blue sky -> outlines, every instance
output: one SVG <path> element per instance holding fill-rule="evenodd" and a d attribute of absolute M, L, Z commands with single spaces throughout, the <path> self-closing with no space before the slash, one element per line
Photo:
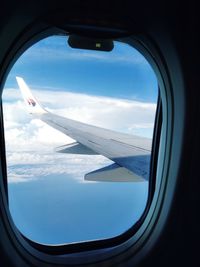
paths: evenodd
<path fill-rule="evenodd" d="M 152 69 L 146 60 L 138 51 L 127 45 L 122 43 L 116 42 L 113 51 L 109 52 L 81 50 L 82 49 L 74 49 L 68 46 L 66 37 L 60 37 L 58 38 L 50 37 L 34 45 L 31 49 L 27 50 L 14 66 L 5 87 L 11 87 L 16 86 L 15 76 L 22 76 L 26 78 L 30 86 L 47 88 L 58 88 L 60 90 L 91 94 L 94 95 L 107 96 L 151 102 L 155 102 L 157 95 L 156 85 L 157 81 Z"/>
<path fill-rule="evenodd" d="M 126 231 L 139 219 L 145 207 L 148 194 L 148 182 L 140 183 L 93 183 L 84 181 L 84 174 L 113 163 L 102 156 L 82 156 L 60 154 L 53 151 L 55 147 L 72 142 L 70 138 L 55 130 L 38 120 L 31 117 L 27 112 L 15 80 L 15 76 L 22 76 L 35 95 L 47 109 L 60 115 L 94 125 L 141 136 L 152 137 L 157 97 L 157 82 L 153 71 L 143 56 L 130 46 L 116 42 L 112 52 L 101 52 L 73 49 L 68 46 L 66 37 L 49 37 L 34 45 L 23 54 L 13 67 L 7 79 L 3 96 L 3 102 L 8 174 L 10 208 L 14 221 L 21 232 L 34 241 L 42 243 L 55 244 L 66 243 L 113 237 Z"/>

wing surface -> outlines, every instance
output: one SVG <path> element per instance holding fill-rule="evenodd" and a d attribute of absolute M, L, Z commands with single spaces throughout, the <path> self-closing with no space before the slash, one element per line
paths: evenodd
<path fill-rule="evenodd" d="M 77 141 L 75 143 L 58 148 L 57 150 L 64 153 L 83 154 L 99 154 L 104 156 L 115 162 L 114 168 L 104 168 L 85 175 L 85 179 L 89 180 L 104 181 L 132 181 L 137 182 L 144 180 L 148 180 L 149 174 L 151 143 L 151 139 L 141 137 L 118 132 L 87 124 L 60 116 L 49 112 L 45 110 L 33 95 L 28 87 L 22 78 L 16 77 L 20 89 L 29 111 L 29 113 L 56 129 Z"/>

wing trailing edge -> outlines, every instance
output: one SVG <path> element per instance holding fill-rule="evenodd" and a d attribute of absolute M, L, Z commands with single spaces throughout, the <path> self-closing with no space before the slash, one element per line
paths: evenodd
<path fill-rule="evenodd" d="M 85 146 L 80 143 L 76 142 L 72 143 L 66 145 L 60 146 L 55 149 L 55 151 L 61 153 L 74 154 L 91 155 L 97 155 L 99 154 L 89 148 Z"/>
<path fill-rule="evenodd" d="M 103 168 L 96 170 L 85 175 L 84 179 L 88 181 L 93 181 L 114 182 L 141 182 L 146 180 L 142 177 L 130 171 L 124 167 L 119 166 L 119 165 L 115 163 L 113 164 L 112 164 Z"/>

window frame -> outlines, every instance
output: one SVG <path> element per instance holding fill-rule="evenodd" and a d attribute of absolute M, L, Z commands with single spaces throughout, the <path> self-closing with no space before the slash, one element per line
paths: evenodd
<path fill-rule="evenodd" d="M 144 234 L 151 222 L 152 216 L 155 211 L 155 207 L 157 203 L 161 188 L 164 182 L 162 178 L 163 166 L 162 168 L 165 159 L 166 137 L 168 129 L 168 114 L 166 97 L 166 93 L 164 80 L 168 80 L 168 76 L 165 72 L 166 78 L 161 75 L 160 65 L 164 65 L 161 58 L 159 63 L 150 52 L 151 48 L 153 48 L 153 43 L 148 38 L 144 38 L 144 36 L 132 36 L 127 38 L 127 42 L 142 53 L 150 63 L 156 73 L 159 83 L 160 93 L 160 97 L 162 104 L 162 110 L 160 107 L 160 103 L 155 125 L 154 138 L 154 149 L 159 156 L 153 159 L 154 163 L 151 162 L 154 175 L 156 176 L 156 182 L 153 186 L 156 186 L 157 194 L 149 194 L 150 200 L 148 199 L 147 205 L 144 213 L 139 222 L 135 226 L 134 230 L 128 231 L 120 236 L 105 240 L 94 241 L 62 246 L 51 246 L 41 245 L 29 240 L 20 233 L 16 228 L 8 211 L 7 210 L 7 215 L 11 228 L 16 238 L 16 242 L 34 256 L 41 260 L 45 261 L 48 263 L 62 264 L 67 262 L 75 264 L 86 263 L 92 263 L 115 256 L 121 253 L 129 247 L 134 247 L 135 252 L 141 247 L 144 241 L 141 244 L 141 239 L 145 239 Z M 52 29 L 47 28 L 39 34 L 33 35 L 29 38 L 25 37 L 10 63 L 6 73 L 4 79 L 14 63 L 26 49 L 43 38 L 51 35 L 60 32 L 60 29 L 50 28 Z M 161 135 L 162 136 L 163 144 L 159 144 L 157 138 Z M 157 175 L 154 173 L 157 169 L 155 166 L 158 157 L 159 161 Z M 146 44 L 146 43 L 151 44 L 150 51 Z M 5 158 L 1 160 L 4 165 L 6 160 Z M 6 179 L 5 174 L 3 174 L 4 184 Z M 164 118 L 161 124 L 160 118 Z M 62 258 L 57 256 L 62 254 Z M 162 116 L 161 109 L 163 112 L 164 116 Z M 151 161 L 153 157 L 151 155 Z M 153 50 L 156 51 L 155 47 Z M 162 133 L 161 130 L 161 125 L 162 127 Z"/>

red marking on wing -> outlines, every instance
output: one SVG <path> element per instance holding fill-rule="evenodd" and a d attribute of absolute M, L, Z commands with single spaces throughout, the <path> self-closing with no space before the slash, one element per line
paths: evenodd
<path fill-rule="evenodd" d="M 34 106 L 36 105 L 36 102 L 32 99 L 28 99 L 27 101 L 29 105 Z"/>

